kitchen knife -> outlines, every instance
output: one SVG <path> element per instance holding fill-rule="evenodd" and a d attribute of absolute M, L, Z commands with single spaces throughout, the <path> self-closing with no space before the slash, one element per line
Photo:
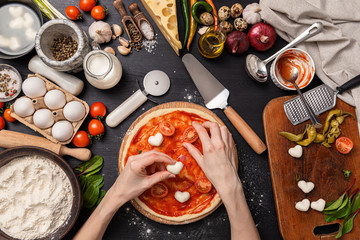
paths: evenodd
<path fill-rule="evenodd" d="M 229 106 L 227 101 L 229 96 L 229 92 L 207 69 L 191 54 L 185 54 L 182 59 L 185 66 L 196 86 L 205 101 L 205 106 L 209 109 L 214 109 L 218 108 L 222 109 L 228 118 L 232 123 L 240 134 L 250 146 L 257 154 L 263 153 L 266 149 L 266 145 L 262 141 L 250 127 L 231 106 Z"/>
<path fill-rule="evenodd" d="M 78 159 L 82 161 L 86 161 L 90 159 L 91 155 L 91 151 L 86 148 L 69 148 L 63 145 L 54 143 L 42 137 L 35 136 L 17 132 L 6 130 L 0 130 L 0 147 L 7 148 L 22 146 L 35 146 L 44 148 L 49 150 L 61 156 L 68 155 Z"/>

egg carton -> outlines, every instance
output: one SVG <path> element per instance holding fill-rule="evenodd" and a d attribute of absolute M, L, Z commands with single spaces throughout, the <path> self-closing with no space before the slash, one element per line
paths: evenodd
<path fill-rule="evenodd" d="M 10 105 L 11 112 L 11 116 L 17 120 L 35 131 L 39 133 L 51 141 L 55 143 L 63 144 L 64 145 L 70 143 L 84 121 L 87 116 L 89 112 L 89 108 L 88 104 L 84 101 L 74 96 L 65 90 L 56 85 L 45 78 L 38 74 L 29 74 L 27 78 L 33 77 L 37 77 L 41 79 L 45 82 L 47 92 L 51 90 L 55 90 L 56 89 L 62 91 L 65 95 L 66 103 L 73 101 L 77 101 L 81 103 L 85 106 L 85 114 L 83 118 L 79 121 L 75 122 L 70 122 L 73 127 L 73 134 L 70 139 L 62 142 L 54 138 L 51 134 L 52 127 L 46 129 L 42 129 L 36 126 L 33 121 L 33 115 L 26 117 L 21 117 L 15 113 L 14 108 L 14 104 Z M 48 109 L 44 101 L 44 97 L 39 97 L 37 98 L 31 98 L 35 110 L 34 114 L 38 110 L 43 108 Z M 61 109 L 53 110 L 49 109 L 52 113 L 55 123 L 62 120 L 66 120 L 63 113 L 63 108 L 59 108 Z"/>

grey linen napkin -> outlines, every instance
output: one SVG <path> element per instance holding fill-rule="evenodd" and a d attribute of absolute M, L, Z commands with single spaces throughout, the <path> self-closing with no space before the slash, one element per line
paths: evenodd
<path fill-rule="evenodd" d="M 272 25 L 276 30 L 279 36 L 285 40 L 290 42 L 313 23 L 318 21 L 324 24 L 324 28 L 323 32 L 305 41 L 297 46 L 310 54 L 315 62 L 316 74 L 323 82 L 333 88 L 333 89 L 360 74 L 360 0 L 260 0 L 261 14 L 264 21 Z M 357 120 L 360 134 L 360 87 L 357 87 L 347 92 L 337 96 L 349 104 L 356 107 Z"/>

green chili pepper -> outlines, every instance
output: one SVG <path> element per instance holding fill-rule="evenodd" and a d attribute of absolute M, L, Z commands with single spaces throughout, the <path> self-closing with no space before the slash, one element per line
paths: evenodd
<path fill-rule="evenodd" d="M 185 29 L 185 33 L 183 45 L 183 48 L 185 48 L 188 40 L 190 28 L 190 19 L 188 5 L 188 1 L 186 0 L 181 0 L 181 6 L 182 12 L 184 23 Z"/>
<path fill-rule="evenodd" d="M 317 133 L 316 137 L 314 141 L 316 143 L 323 143 L 321 142 L 325 141 L 325 136 L 320 133 Z"/>
<path fill-rule="evenodd" d="M 325 141 L 325 142 L 320 143 L 324 146 L 328 148 L 331 148 L 331 145 L 329 144 Z"/>
<path fill-rule="evenodd" d="M 311 125 L 307 125 L 306 128 L 303 133 L 295 135 L 295 134 L 287 132 L 279 132 L 279 136 L 280 135 L 286 138 L 291 141 L 295 142 L 300 141 L 302 140 L 305 134 L 310 126 Z"/>
<path fill-rule="evenodd" d="M 191 13 L 193 17 L 197 23 L 202 25 L 203 24 L 200 20 L 197 15 L 197 11 L 200 6 L 203 6 L 204 7 L 206 12 L 212 12 L 213 8 L 212 7 L 209 3 L 203 1 L 199 1 L 194 4 L 193 4 L 191 9 Z"/>
<path fill-rule="evenodd" d="M 317 134 L 316 130 L 314 126 L 310 126 L 307 131 L 307 139 L 304 139 L 300 141 L 296 142 L 298 144 L 302 146 L 307 146 L 312 143 L 315 139 L 317 135 Z"/>
<path fill-rule="evenodd" d="M 321 134 L 325 135 L 325 134 L 329 128 L 330 124 L 330 121 L 334 115 L 335 116 L 337 117 L 342 115 L 343 113 L 343 111 L 339 109 L 333 109 L 335 110 L 331 110 L 328 114 L 326 118 L 323 130 L 323 133 Z"/>

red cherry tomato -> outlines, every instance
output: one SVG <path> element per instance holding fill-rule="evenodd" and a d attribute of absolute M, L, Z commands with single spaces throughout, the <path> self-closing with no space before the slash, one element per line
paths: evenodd
<path fill-rule="evenodd" d="M 101 20 L 105 18 L 105 17 L 108 13 L 108 9 L 103 7 L 99 5 L 95 7 L 91 10 L 91 16 L 96 20 Z"/>
<path fill-rule="evenodd" d="M 80 9 L 83 11 L 87 12 L 91 11 L 94 8 L 96 4 L 96 0 L 80 0 L 79 5 Z"/>
<path fill-rule="evenodd" d="M 77 7 L 73 6 L 68 6 L 65 10 L 66 15 L 69 19 L 73 20 L 77 20 L 82 19 L 82 15 Z"/>
<path fill-rule="evenodd" d="M 168 188 L 165 184 L 161 183 L 159 183 L 155 184 L 155 185 L 151 187 L 150 194 L 151 192 L 152 197 L 157 198 L 163 198 L 167 196 L 168 194 Z"/>
<path fill-rule="evenodd" d="M 204 177 L 205 178 L 200 178 L 196 181 L 195 185 L 197 190 L 201 193 L 205 193 L 203 194 L 210 192 L 212 188 L 212 184 L 211 183 L 208 179 Z"/>
<path fill-rule="evenodd" d="M 2 130 L 5 126 L 5 119 L 4 121 L 3 117 L 0 116 L 0 130 Z"/>
<path fill-rule="evenodd" d="M 336 138 L 335 146 L 336 144 L 336 148 L 340 153 L 344 154 L 348 154 L 351 151 L 353 147 L 353 143 L 351 139 L 346 137 L 341 137 L 337 139 Z"/>
<path fill-rule="evenodd" d="M 104 132 L 104 126 L 102 122 L 96 119 L 92 119 L 89 124 L 88 127 L 89 133 L 93 136 L 94 136 L 98 139 L 99 139 L 103 136 Z"/>
<path fill-rule="evenodd" d="M 4 102 L 0 102 L 0 109 L 4 107 Z"/>
<path fill-rule="evenodd" d="M 90 144 L 90 140 L 88 135 L 86 131 L 80 130 L 75 135 L 72 141 L 73 144 L 77 147 L 86 147 Z"/>
<path fill-rule="evenodd" d="M 187 128 L 186 128 L 183 134 L 183 137 L 186 142 L 192 143 L 196 141 L 199 137 L 195 129 L 191 126 Z"/>
<path fill-rule="evenodd" d="M 17 121 L 16 120 L 16 119 L 9 115 L 11 114 L 11 110 L 10 109 L 6 109 L 4 113 L 4 117 L 6 121 L 11 122 Z"/>
<path fill-rule="evenodd" d="M 175 133 L 175 129 L 174 125 L 171 122 L 167 121 L 163 121 L 165 122 L 161 122 L 159 126 L 160 132 L 165 136 L 171 136 Z"/>
<path fill-rule="evenodd" d="M 106 109 L 105 105 L 101 102 L 96 102 L 92 104 L 90 109 L 90 113 L 93 118 L 103 118 L 106 114 Z"/>

